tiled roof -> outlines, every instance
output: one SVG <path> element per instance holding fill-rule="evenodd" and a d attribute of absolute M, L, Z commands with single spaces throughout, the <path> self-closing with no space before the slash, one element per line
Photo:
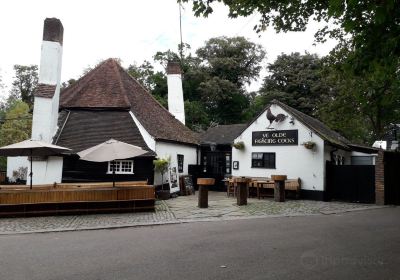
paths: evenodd
<path fill-rule="evenodd" d="M 35 90 L 34 95 L 34 96 L 39 97 L 51 98 L 53 97 L 55 93 L 56 87 L 55 85 L 39 84 L 38 84 Z"/>
<path fill-rule="evenodd" d="M 315 118 L 309 116 L 277 100 L 273 100 L 271 103 L 278 105 L 306 126 L 317 134 L 323 139 L 337 146 L 347 149 L 351 148 L 348 146 L 351 142 L 337 132 L 331 129 L 323 123 Z"/>
<path fill-rule="evenodd" d="M 254 118 L 245 129 L 242 130 L 241 133 L 257 119 L 263 114 L 264 114 L 266 110 L 271 104 L 275 104 L 279 106 L 294 117 L 296 119 L 311 130 L 318 135 L 324 140 L 334 145 L 347 150 L 351 149 L 350 145 L 350 141 L 335 131 L 331 129 L 320 121 L 301 112 L 277 100 L 273 100 L 265 109 L 261 111 L 261 113 Z"/>
<path fill-rule="evenodd" d="M 232 125 L 220 125 L 213 127 L 211 127 L 206 131 L 200 135 L 200 140 L 201 144 L 207 144 L 214 143 L 222 145 L 224 144 L 228 145 L 233 143 L 234 139 L 248 126 L 245 124 L 234 124 Z"/>
<path fill-rule="evenodd" d="M 70 148 L 76 153 L 106 141 L 112 138 L 126 143 L 138 146 L 150 152 L 145 155 L 151 156 L 155 155 L 146 144 L 131 116 L 129 111 L 113 110 L 87 110 L 73 109 L 69 111 L 64 109 L 60 112 L 59 119 L 59 130 L 55 138 L 54 144 Z"/>
<path fill-rule="evenodd" d="M 171 114 L 136 80 L 131 76 L 113 59 L 108 59 L 89 72 L 75 83 L 62 91 L 60 98 L 60 109 L 71 109 L 77 108 L 94 109 L 130 109 L 135 116 L 144 127 L 155 139 L 190 144 L 199 144 L 196 135 L 188 128 L 179 121 Z"/>

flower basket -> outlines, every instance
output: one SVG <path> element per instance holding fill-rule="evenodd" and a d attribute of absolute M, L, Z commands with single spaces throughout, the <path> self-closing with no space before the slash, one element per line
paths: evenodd
<path fill-rule="evenodd" d="M 316 145 L 316 143 L 312 141 L 309 141 L 302 143 L 303 146 L 308 149 L 313 149 Z"/>
<path fill-rule="evenodd" d="M 243 150 L 245 146 L 243 141 L 239 141 L 241 142 L 232 143 L 234 144 L 232 146 L 237 149 L 239 150 Z"/>

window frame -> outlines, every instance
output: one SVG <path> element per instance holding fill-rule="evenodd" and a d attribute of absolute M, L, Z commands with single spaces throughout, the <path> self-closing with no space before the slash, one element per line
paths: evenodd
<path fill-rule="evenodd" d="M 177 161 L 178 169 L 178 173 L 183 173 L 184 171 L 184 155 L 182 154 L 177 154 Z"/>
<path fill-rule="evenodd" d="M 274 169 L 276 169 L 276 153 L 272 152 L 252 152 L 251 157 L 251 168 Z M 261 165 L 257 164 L 255 164 L 255 160 L 256 161 L 262 164 Z M 258 156 L 258 158 L 253 157 L 257 154 Z M 271 158 L 266 158 L 267 156 Z M 259 156 L 262 155 L 262 157 Z"/>
<path fill-rule="evenodd" d="M 134 161 L 132 160 L 114 160 L 115 164 L 117 167 L 115 173 L 116 174 L 134 174 Z M 131 163 L 131 166 L 130 171 L 122 171 L 122 167 L 123 163 Z M 108 164 L 107 174 L 113 174 L 113 172 L 111 168 L 112 164 L 112 161 L 109 161 Z"/>
<path fill-rule="evenodd" d="M 233 174 L 232 173 L 232 154 L 230 153 L 226 153 L 224 154 L 225 162 L 225 170 L 224 174 L 229 175 Z"/>

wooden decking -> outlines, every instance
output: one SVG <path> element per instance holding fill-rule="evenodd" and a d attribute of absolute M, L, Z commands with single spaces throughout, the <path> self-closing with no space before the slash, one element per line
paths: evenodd
<path fill-rule="evenodd" d="M 154 186 L 148 185 L 144 182 L 121 182 L 116 184 L 116 187 L 112 187 L 112 183 L 108 183 L 62 184 L 33 186 L 33 190 L 25 186 L 0 186 L 0 217 L 17 216 L 30 216 L 45 215 L 95 213 L 149 211 L 154 210 L 155 198 L 155 193 Z"/>

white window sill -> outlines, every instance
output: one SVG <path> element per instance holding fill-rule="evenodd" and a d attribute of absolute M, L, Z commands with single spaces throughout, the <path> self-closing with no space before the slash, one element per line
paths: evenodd
<path fill-rule="evenodd" d="M 133 172 L 115 172 L 115 175 L 132 175 L 136 173 Z M 112 175 L 114 173 L 112 172 L 107 172 L 106 174 Z"/>

